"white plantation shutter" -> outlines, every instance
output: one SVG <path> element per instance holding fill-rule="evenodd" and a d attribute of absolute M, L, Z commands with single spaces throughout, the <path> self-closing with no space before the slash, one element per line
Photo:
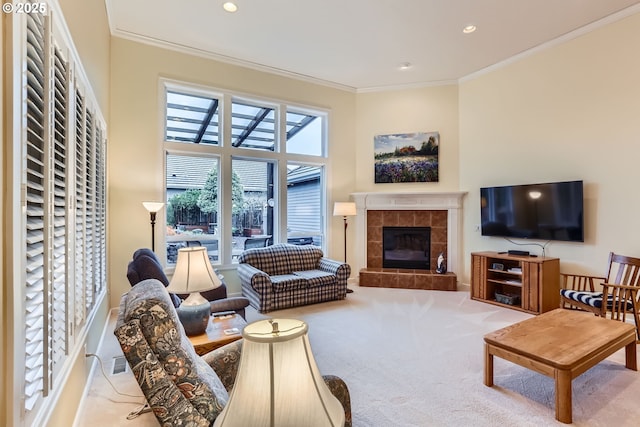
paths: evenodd
<path fill-rule="evenodd" d="M 95 177 L 96 208 L 94 217 L 96 222 L 95 227 L 94 264 L 96 271 L 95 279 L 96 286 L 96 296 L 105 290 L 106 284 L 106 185 L 106 165 L 105 161 L 106 143 L 102 127 L 96 126 L 96 136 Z"/>
<path fill-rule="evenodd" d="M 45 260 L 45 170 L 46 157 L 45 130 L 44 126 L 46 113 L 45 94 L 46 57 L 45 44 L 45 17 L 37 14 L 27 16 L 26 121 L 26 172 L 25 176 L 26 198 L 26 235 L 25 260 L 26 272 L 25 295 L 25 379 L 24 390 L 26 411 L 31 410 L 42 396 L 46 395 L 45 380 L 45 335 L 47 319 L 47 310 L 44 268 Z"/>
<path fill-rule="evenodd" d="M 85 158 L 85 170 L 86 176 L 84 189 L 85 197 L 85 250 L 82 255 L 84 264 L 84 270 L 85 304 L 87 311 L 91 308 L 94 302 L 95 287 L 94 276 L 94 262 L 93 255 L 95 239 L 94 219 L 95 211 L 95 188 L 94 184 L 95 176 L 94 158 L 95 154 L 95 140 L 93 116 L 91 112 L 87 111 L 86 116 L 85 147 L 86 147 Z"/>
<path fill-rule="evenodd" d="M 50 10 L 47 14 L 35 13 L 14 15 L 11 22 L 21 30 L 9 34 L 21 55 L 8 57 L 17 59 L 12 68 L 20 78 L 10 80 L 15 84 L 13 92 L 20 120 L 7 120 L 12 125 L 22 123 L 16 134 L 14 162 L 9 162 L 11 175 L 18 177 L 12 187 L 12 198 L 22 203 L 21 219 L 22 231 L 14 237 L 22 255 L 13 292 L 23 301 L 14 314 L 16 355 L 24 353 L 24 360 L 17 360 L 13 365 L 18 383 L 10 389 L 22 390 L 23 400 L 15 399 L 12 413 L 21 414 L 15 425 L 40 425 L 42 417 L 72 366 L 69 355 L 77 352 L 85 340 L 89 320 L 106 292 L 106 128 L 68 37 L 68 32 L 57 27 L 56 14 Z"/>
<path fill-rule="evenodd" d="M 85 193 L 86 165 L 85 161 L 86 155 L 85 142 L 85 106 L 84 99 L 77 89 L 75 96 L 76 114 L 75 130 L 76 134 L 75 143 L 75 205 L 75 253 L 80 255 L 76 258 L 75 267 L 75 282 L 76 284 L 74 292 L 75 297 L 75 323 L 77 327 L 81 326 L 86 318 L 85 291 L 84 264 L 85 240 Z"/>
<path fill-rule="evenodd" d="M 57 374 L 68 352 L 67 325 L 67 233 L 68 226 L 67 219 L 67 151 L 68 131 L 67 127 L 68 119 L 67 115 L 68 107 L 68 66 L 59 49 L 55 48 L 53 58 L 53 121 L 52 125 L 53 137 L 53 183 L 53 210 L 52 215 L 53 219 L 52 270 L 51 337 L 52 341 L 51 350 L 51 371 L 54 378 Z"/>

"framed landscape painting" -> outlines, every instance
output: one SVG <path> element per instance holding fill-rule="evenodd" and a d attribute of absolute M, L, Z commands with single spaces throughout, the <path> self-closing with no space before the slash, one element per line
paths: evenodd
<path fill-rule="evenodd" d="M 381 135 L 374 136 L 375 183 L 433 182 L 438 182 L 438 166 L 439 132 L 420 132 L 416 133 Z"/>

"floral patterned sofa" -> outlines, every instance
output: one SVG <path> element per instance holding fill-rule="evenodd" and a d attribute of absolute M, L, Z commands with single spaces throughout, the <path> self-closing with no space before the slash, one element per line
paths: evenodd
<path fill-rule="evenodd" d="M 275 244 L 271 246 L 246 250 L 240 255 L 237 272 L 241 282 L 243 296 L 248 298 L 251 306 L 264 313 L 269 311 L 346 298 L 347 284 L 351 271 L 349 264 L 325 258 L 321 249 L 312 245 Z"/>
<path fill-rule="evenodd" d="M 154 278 L 142 281 L 122 296 L 116 326 L 114 331 L 132 371 L 161 426 L 210 426 L 225 406 L 234 383 L 242 349 L 242 339 L 224 346 L 202 356 L 198 356 L 186 335 L 167 291 L 162 283 Z M 324 376 L 325 382 L 344 407 L 347 427 L 351 427 L 351 409 L 349 392 L 343 380 L 334 376 Z"/>

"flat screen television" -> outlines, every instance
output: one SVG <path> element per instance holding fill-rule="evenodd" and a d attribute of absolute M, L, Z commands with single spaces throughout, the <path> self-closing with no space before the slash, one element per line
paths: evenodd
<path fill-rule="evenodd" d="M 580 242 L 584 242 L 583 193 L 583 181 L 558 182 L 480 188 L 481 198 L 481 235 L 486 236 Z"/>

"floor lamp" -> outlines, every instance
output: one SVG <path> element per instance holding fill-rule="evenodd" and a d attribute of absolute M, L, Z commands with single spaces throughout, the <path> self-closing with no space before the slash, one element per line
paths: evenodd
<path fill-rule="evenodd" d="M 150 214 L 151 231 L 152 251 L 156 252 L 155 251 L 155 232 L 154 227 L 155 229 L 156 216 L 157 212 L 161 210 L 165 203 L 159 202 L 143 202 L 143 205 Z"/>
<path fill-rule="evenodd" d="M 347 229 L 348 225 L 347 220 L 347 216 L 356 216 L 356 207 L 355 203 L 351 202 L 335 202 L 333 216 L 342 216 L 344 223 L 344 262 L 347 263 Z"/>

